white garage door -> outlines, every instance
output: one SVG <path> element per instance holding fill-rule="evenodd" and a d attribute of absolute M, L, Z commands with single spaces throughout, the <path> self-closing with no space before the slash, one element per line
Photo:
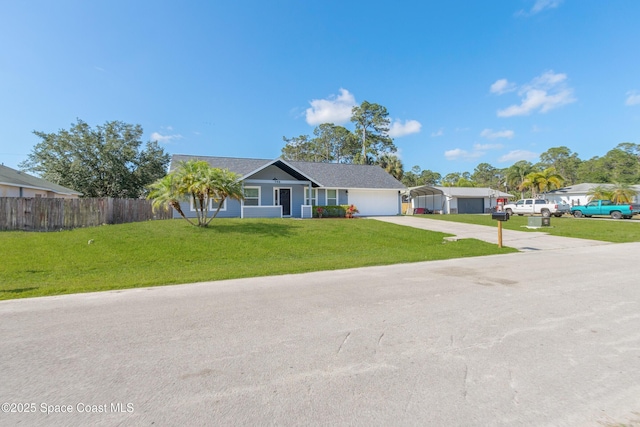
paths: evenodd
<path fill-rule="evenodd" d="M 349 190 L 348 196 L 349 204 L 354 204 L 359 211 L 359 215 L 368 216 L 381 215 L 379 216 L 390 215 L 399 215 L 399 199 L 398 190 Z"/>

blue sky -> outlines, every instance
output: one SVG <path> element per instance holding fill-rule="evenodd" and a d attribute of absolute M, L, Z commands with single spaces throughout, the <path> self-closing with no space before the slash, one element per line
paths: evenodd
<path fill-rule="evenodd" d="M 282 138 L 312 133 L 315 126 L 325 120 L 351 128 L 348 118 L 351 107 L 365 100 L 386 106 L 393 122 L 392 133 L 406 170 L 415 165 L 442 173 L 470 171 L 483 161 L 504 168 L 522 159 L 536 162 L 540 153 L 563 144 L 584 159 L 602 155 L 622 142 L 640 143 L 640 24 L 640 0 L 581 0 L 403 1 L 399 2 L 326 0 L 318 3 L 300 0 L 242 1 L 30 1 L 4 0 L 0 5 L 0 162 L 16 168 L 39 140 L 31 131 L 55 132 L 69 127 L 79 118 L 94 127 L 114 119 L 143 126 L 146 140 L 156 138 L 169 153 L 260 158 L 278 158 L 284 143 Z"/>

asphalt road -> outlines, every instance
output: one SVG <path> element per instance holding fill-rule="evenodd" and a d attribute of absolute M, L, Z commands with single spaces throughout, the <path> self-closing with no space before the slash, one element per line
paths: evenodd
<path fill-rule="evenodd" d="M 640 423 L 640 291 L 636 270 L 640 242 L 539 250 L 504 255 L 294 275 L 0 302 L 0 425 L 363 425 L 498 425 L 601 426 Z"/>

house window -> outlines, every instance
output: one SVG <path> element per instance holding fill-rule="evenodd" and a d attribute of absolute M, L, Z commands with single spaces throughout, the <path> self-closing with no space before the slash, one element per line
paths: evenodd
<path fill-rule="evenodd" d="M 317 190 L 315 189 L 311 189 L 311 200 L 309 197 L 309 187 L 305 188 L 305 204 L 308 205 L 317 205 Z"/>
<path fill-rule="evenodd" d="M 218 209 L 219 203 L 212 199 L 209 199 L 209 207 L 208 205 L 209 211 L 214 211 Z M 190 210 L 192 211 L 196 211 L 195 207 L 194 202 L 192 197 L 190 200 Z M 222 205 L 220 209 L 220 211 L 226 211 L 226 198 L 222 203 Z"/>
<path fill-rule="evenodd" d="M 327 205 L 332 206 L 337 205 L 338 203 L 337 194 L 338 194 L 337 190 L 333 189 L 334 190 L 328 189 L 326 190 L 327 204 Z"/>
<path fill-rule="evenodd" d="M 260 206 L 260 187 L 244 187 L 244 206 Z"/>
<path fill-rule="evenodd" d="M 226 199 L 220 203 L 220 201 L 216 201 L 212 199 L 210 199 L 209 208 L 209 210 L 214 211 L 216 211 L 217 210 L 219 205 L 221 205 L 220 210 L 221 211 L 226 211 Z"/>

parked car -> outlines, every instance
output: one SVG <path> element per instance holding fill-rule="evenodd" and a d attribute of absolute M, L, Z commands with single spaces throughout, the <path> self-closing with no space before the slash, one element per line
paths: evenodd
<path fill-rule="evenodd" d="M 577 218 L 583 217 L 600 216 L 610 216 L 614 219 L 629 219 L 634 215 L 640 213 L 640 209 L 628 204 L 615 204 L 608 200 L 593 200 L 585 205 L 581 205 L 572 207 L 571 210 L 572 215 Z"/>
<path fill-rule="evenodd" d="M 552 215 L 558 217 L 570 212 L 570 207 L 568 204 L 560 202 L 553 202 L 543 199 L 533 199 L 523 199 L 519 200 L 515 203 L 511 203 L 504 205 L 503 210 L 511 215 L 515 214 L 519 215 L 530 214 L 539 214 L 545 217 L 549 217 Z"/>

